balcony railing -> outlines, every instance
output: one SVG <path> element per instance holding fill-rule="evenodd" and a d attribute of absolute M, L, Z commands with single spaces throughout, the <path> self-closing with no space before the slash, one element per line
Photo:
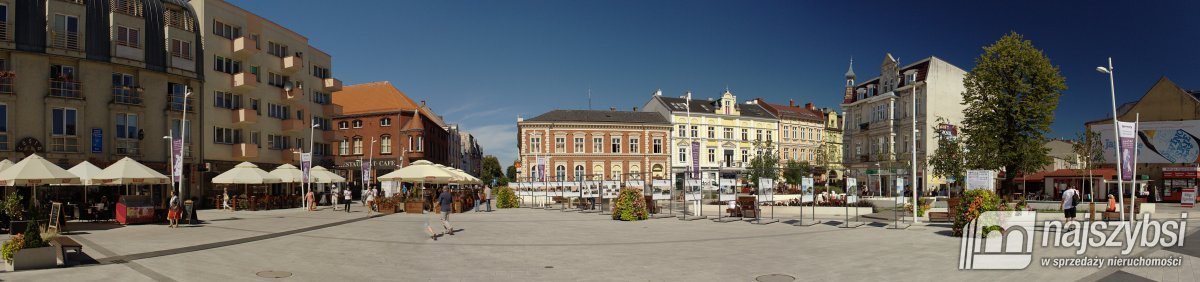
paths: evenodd
<path fill-rule="evenodd" d="M 113 103 L 119 104 L 132 105 L 142 105 L 142 98 L 140 97 L 138 88 L 125 86 L 115 86 L 113 89 Z"/>
<path fill-rule="evenodd" d="M 342 83 L 339 79 L 333 78 L 323 78 L 323 86 L 325 91 L 335 92 L 342 90 Z"/>
<path fill-rule="evenodd" d="M 281 122 L 281 126 L 283 131 L 288 132 L 294 132 L 299 131 L 305 128 L 304 124 L 301 120 L 293 119 L 288 119 Z"/>
<path fill-rule="evenodd" d="M 167 25 L 173 27 L 180 29 L 191 32 L 195 30 L 194 22 L 190 16 L 186 12 L 170 9 L 166 9 L 164 12 L 164 17 Z"/>
<path fill-rule="evenodd" d="M 235 124 L 253 124 L 257 122 L 257 118 L 258 116 L 256 112 L 250 109 L 236 109 L 232 111 L 232 119 Z"/>
<path fill-rule="evenodd" d="M 239 90 L 246 90 L 251 89 L 257 86 L 258 82 L 255 74 L 243 71 L 244 72 L 237 73 L 233 75 L 233 87 Z"/>
<path fill-rule="evenodd" d="M 235 55 L 243 56 L 247 56 L 255 54 L 259 51 L 258 47 L 258 43 L 251 38 L 244 36 L 233 39 L 232 46 L 232 50 Z"/>
<path fill-rule="evenodd" d="M 234 148 L 233 147 L 232 157 L 236 159 L 252 159 L 258 157 L 259 149 L 256 144 L 248 143 L 236 143 L 238 144 L 233 144 Z"/>
<path fill-rule="evenodd" d="M 61 31 L 52 31 L 52 47 L 61 49 L 72 50 L 80 50 L 79 45 L 79 32 Z"/>
<path fill-rule="evenodd" d="M 56 135 L 51 137 L 51 151 L 56 152 L 79 152 L 79 137 L 75 136 L 60 135 Z"/>
<path fill-rule="evenodd" d="M 141 1 L 135 0 L 110 0 L 110 5 L 112 12 L 124 14 L 136 17 L 144 17 L 144 7 Z"/>
<path fill-rule="evenodd" d="M 5 71 L 0 71 L 0 94 L 10 95 L 14 93 L 13 84 L 13 78 L 9 72 Z"/>
<path fill-rule="evenodd" d="M 49 87 L 50 89 L 49 96 L 55 97 L 74 98 L 80 99 L 83 98 L 81 94 L 81 83 L 79 82 L 67 80 L 51 79 L 49 82 Z"/>
<path fill-rule="evenodd" d="M 177 95 L 169 95 L 168 98 L 169 102 L 168 105 L 168 109 L 174 111 L 181 111 L 183 107 L 183 100 Z M 195 112 L 195 106 L 196 102 L 194 98 L 188 98 L 187 103 L 187 111 L 193 113 Z"/>
<path fill-rule="evenodd" d="M 116 154 L 121 155 L 127 155 L 136 156 L 140 155 L 140 150 L 138 144 L 138 140 L 132 139 L 119 139 L 115 142 L 116 148 Z"/>
<path fill-rule="evenodd" d="M 286 71 L 294 71 L 303 68 L 304 63 L 302 58 L 298 56 L 294 55 L 290 55 L 282 58 L 282 68 Z"/>
<path fill-rule="evenodd" d="M 9 41 L 11 40 L 9 36 L 8 27 L 8 23 L 5 21 L 0 21 L 0 41 Z"/>

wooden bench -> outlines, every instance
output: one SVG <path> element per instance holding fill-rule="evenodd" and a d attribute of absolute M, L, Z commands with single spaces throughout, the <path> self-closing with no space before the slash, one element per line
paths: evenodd
<path fill-rule="evenodd" d="M 957 207 L 960 200 L 957 198 L 951 198 L 948 202 L 947 208 L 947 212 L 927 212 L 929 222 L 951 222 L 954 220 L 954 216 L 957 212 Z M 930 204 L 930 209 L 934 208 L 933 207 L 933 203 Z"/>
<path fill-rule="evenodd" d="M 1128 214 L 1128 211 L 1125 211 L 1126 206 L 1121 206 L 1118 212 L 1103 212 L 1101 216 L 1103 221 L 1116 220 L 1120 220 L 1122 213 Z M 1134 202 L 1133 209 L 1134 215 L 1140 215 L 1141 213 L 1140 209 L 1141 205 L 1146 202 L 1146 198 L 1138 198 L 1130 199 L 1126 198 L 1125 204 L 1127 205 L 1131 202 Z"/>
<path fill-rule="evenodd" d="M 51 245 L 56 247 L 56 251 L 57 259 L 65 264 L 67 263 L 66 251 L 70 250 L 77 254 L 82 253 L 82 245 L 72 239 L 68 237 L 63 236 L 59 236 L 51 239 Z"/>

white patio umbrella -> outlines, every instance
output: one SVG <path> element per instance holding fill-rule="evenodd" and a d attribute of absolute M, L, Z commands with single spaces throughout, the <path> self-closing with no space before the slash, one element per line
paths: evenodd
<path fill-rule="evenodd" d="M 37 154 L 33 154 L 18 162 L 11 167 L 0 172 L 0 186 L 32 186 L 54 184 L 81 184 L 79 177 L 72 173 L 46 160 Z"/>
<path fill-rule="evenodd" d="M 14 164 L 13 162 L 7 159 L 3 159 L 5 160 L 0 160 L 0 172 L 9 168 Z"/>
<path fill-rule="evenodd" d="M 450 182 L 458 177 L 447 170 L 440 168 L 428 161 L 424 160 L 420 160 L 412 163 L 408 166 L 376 178 L 381 181 L 396 181 L 418 183 L 445 184 Z"/>
<path fill-rule="evenodd" d="M 256 184 L 265 184 L 280 183 L 281 179 L 259 168 L 253 164 L 248 162 L 244 162 L 237 165 L 232 169 L 225 172 L 213 178 L 212 183 L 221 184 L 241 184 L 245 185 Z"/>
<path fill-rule="evenodd" d="M 87 161 L 84 161 L 67 170 L 75 175 L 79 177 L 82 184 L 86 186 L 89 185 L 97 185 L 93 180 L 94 176 L 102 171 L 102 169 Z"/>
<path fill-rule="evenodd" d="M 271 175 L 279 178 L 281 183 L 288 183 L 288 195 L 291 195 L 292 188 L 295 187 L 291 184 L 298 183 L 303 183 L 303 172 L 299 169 L 293 165 L 289 164 L 283 164 L 278 167 L 270 172 L 268 173 Z"/>
<path fill-rule="evenodd" d="M 346 179 L 336 174 L 321 166 L 316 166 L 310 169 L 310 177 L 313 177 L 312 182 L 315 183 L 327 184 L 334 183 L 341 183 L 346 181 Z"/>
<path fill-rule="evenodd" d="M 124 157 L 101 171 L 92 178 L 95 183 L 109 185 L 145 185 L 168 184 L 172 181 L 165 175 L 138 162 L 128 157 Z"/>

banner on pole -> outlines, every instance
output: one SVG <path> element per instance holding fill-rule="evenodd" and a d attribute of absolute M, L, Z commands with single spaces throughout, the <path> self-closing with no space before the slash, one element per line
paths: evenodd
<path fill-rule="evenodd" d="M 176 139 L 172 141 L 172 156 L 173 160 L 172 171 L 172 182 L 180 182 L 182 174 L 183 166 L 183 139 Z"/>
<path fill-rule="evenodd" d="M 309 153 L 302 153 L 301 156 L 302 181 L 306 183 L 309 182 L 310 172 L 312 160 L 312 156 L 311 152 Z"/>
<path fill-rule="evenodd" d="M 1135 147 L 1135 139 L 1136 135 L 1135 128 L 1135 123 L 1129 122 L 1118 122 L 1118 132 L 1120 148 L 1120 156 L 1122 179 L 1124 181 L 1130 181 L 1134 179 L 1133 171 L 1134 164 L 1133 151 Z"/>
<path fill-rule="evenodd" d="M 801 179 L 802 192 L 808 194 L 812 194 L 812 189 L 814 185 L 814 178 L 805 177 Z"/>
<path fill-rule="evenodd" d="M 700 178 L 700 160 L 699 162 L 700 156 L 699 157 L 700 150 L 700 143 L 694 140 L 691 144 L 692 169 L 692 178 Z"/>
<path fill-rule="evenodd" d="M 537 160 L 538 181 L 545 181 L 545 171 L 546 159 L 543 157 L 538 157 Z"/>
<path fill-rule="evenodd" d="M 857 180 L 854 178 L 847 178 L 846 181 L 846 186 L 847 194 L 852 195 L 857 195 Z"/>

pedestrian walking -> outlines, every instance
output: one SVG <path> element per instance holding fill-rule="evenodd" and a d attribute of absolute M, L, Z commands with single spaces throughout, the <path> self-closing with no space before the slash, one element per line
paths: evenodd
<path fill-rule="evenodd" d="M 169 203 L 168 217 L 169 223 L 169 228 L 177 228 L 181 213 L 179 199 L 176 195 L 174 191 L 170 193 L 171 197 Z"/>
<path fill-rule="evenodd" d="M 331 199 L 334 212 L 335 211 L 339 210 L 339 200 L 341 196 L 340 192 L 339 191 L 335 186 L 331 194 Z"/>
<path fill-rule="evenodd" d="M 1080 196 L 1078 191 L 1072 186 L 1063 192 L 1061 202 L 1063 211 L 1067 222 L 1074 221 L 1076 217 L 1076 208 L 1080 201 Z M 1067 225 L 1069 229 L 1073 229 L 1075 227 Z"/>
<path fill-rule="evenodd" d="M 444 228 L 444 234 L 454 235 L 454 231 L 451 226 L 449 216 L 453 202 L 453 197 L 448 188 L 444 188 L 438 198 L 441 214 L 442 212 L 441 218 L 442 224 Z"/>
<path fill-rule="evenodd" d="M 306 202 L 308 203 L 308 210 L 310 211 L 314 211 L 316 206 L 314 205 L 316 204 L 315 199 L 315 193 L 312 191 L 308 191 L 305 195 Z"/>
<path fill-rule="evenodd" d="M 491 212 L 492 210 L 492 203 L 491 205 L 492 199 L 491 201 L 492 195 L 492 190 L 490 186 L 485 186 L 484 190 L 484 194 L 485 204 L 487 208 L 487 212 Z"/>
<path fill-rule="evenodd" d="M 367 195 L 365 196 L 368 204 L 367 207 L 367 216 L 371 215 L 375 208 L 375 200 L 374 189 L 371 189 Z"/>
<path fill-rule="evenodd" d="M 233 211 L 233 209 L 231 205 L 230 204 L 230 199 L 228 191 L 228 188 L 224 188 L 223 194 L 222 197 L 223 204 L 222 208 L 229 211 Z"/>
<path fill-rule="evenodd" d="M 483 197 L 483 192 L 480 188 L 479 190 L 476 190 L 474 204 L 474 212 L 480 212 L 480 207 L 481 201 Z"/>
<path fill-rule="evenodd" d="M 350 189 L 343 189 L 343 194 L 344 210 L 348 213 L 350 213 L 350 205 L 352 201 Z"/>

